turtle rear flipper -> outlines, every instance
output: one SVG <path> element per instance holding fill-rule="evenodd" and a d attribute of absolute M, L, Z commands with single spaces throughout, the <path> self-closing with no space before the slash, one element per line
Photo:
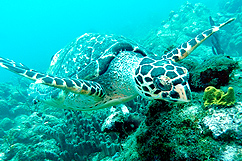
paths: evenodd
<path fill-rule="evenodd" d="M 13 61 L 8 59 L 2 58 L 0 58 L 0 66 L 13 72 L 17 74 L 32 80 L 35 81 L 35 84 L 42 84 L 53 87 L 61 89 L 68 92 L 72 92 L 77 94 L 90 95 L 94 96 L 95 97 L 100 97 L 100 98 L 104 97 L 105 93 L 105 92 L 102 86 L 96 82 L 79 79 L 65 78 L 56 77 L 52 76 L 32 70 L 20 63 L 16 63 Z"/>

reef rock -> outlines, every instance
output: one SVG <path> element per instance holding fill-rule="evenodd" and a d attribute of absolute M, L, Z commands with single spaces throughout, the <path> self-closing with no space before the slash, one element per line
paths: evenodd
<path fill-rule="evenodd" d="M 161 27 L 149 33 L 148 37 L 144 39 L 144 45 L 153 52 L 158 55 L 162 55 L 165 50 L 171 46 L 176 46 L 192 38 L 202 31 L 206 30 L 209 25 L 208 16 L 206 16 L 211 14 L 211 11 L 204 5 L 200 3 L 193 5 L 191 3 L 187 2 L 186 4 L 181 6 L 181 8 L 177 11 L 171 11 L 168 19 L 167 20 L 162 22 Z M 195 54 L 193 52 L 194 56 L 198 51 L 200 49 L 196 49 Z"/>
<path fill-rule="evenodd" d="M 14 124 L 14 121 L 7 117 L 3 119 L 0 124 L 0 127 L 4 129 L 4 130 L 8 130 L 12 128 Z"/>
<path fill-rule="evenodd" d="M 190 75 L 190 81 L 189 79 L 190 86 L 193 91 L 198 91 L 203 90 L 208 86 L 213 86 L 217 88 L 221 88 L 219 87 L 222 86 L 227 85 L 232 78 L 234 70 L 239 68 L 238 62 L 227 56 L 226 56 L 218 55 L 220 56 L 215 56 L 207 58 L 205 61 L 199 64 L 189 63 L 192 61 L 188 60 L 185 60 L 181 62 L 185 67 L 188 66 Z M 190 65 L 194 64 L 193 65 L 193 66 Z"/>
<path fill-rule="evenodd" d="M 242 121 L 242 104 L 240 103 L 238 103 L 238 104 L 232 107 L 228 108 L 223 108 L 217 109 L 211 108 L 207 111 L 209 111 L 209 115 L 208 115 L 202 120 L 204 125 L 210 130 L 211 130 L 213 137 L 216 139 L 231 141 L 236 140 L 241 144 L 242 134 L 242 125 L 241 127 Z"/>

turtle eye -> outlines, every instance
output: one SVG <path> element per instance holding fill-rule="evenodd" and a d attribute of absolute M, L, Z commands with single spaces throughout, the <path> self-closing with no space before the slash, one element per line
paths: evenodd
<path fill-rule="evenodd" d="M 156 77 L 155 77 L 153 81 L 156 88 L 157 88 L 163 91 L 170 91 L 172 87 L 171 83 L 168 82 L 168 79 L 160 79 Z"/>

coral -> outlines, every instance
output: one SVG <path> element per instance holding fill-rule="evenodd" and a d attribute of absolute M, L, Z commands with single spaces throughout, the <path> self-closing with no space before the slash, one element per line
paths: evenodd
<path fill-rule="evenodd" d="M 189 82 L 190 86 L 193 91 L 199 91 L 203 90 L 208 86 L 213 86 L 217 88 L 221 88 L 220 87 L 228 84 L 229 82 L 233 77 L 233 71 L 239 68 L 238 62 L 227 56 L 224 56 L 220 55 L 218 56 L 213 56 L 208 58 L 203 62 L 200 65 L 199 63 L 193 64 L 193 67 L 191 67 L 191 59 L 185 60 L 181 62 L 182 65 L 186 67 L 187 65 L 189 68 L 190 78 Z"/>
<path fill-rule="evenodd" d="M 108 110 L 106 110 L 90 113 L 85 113 L 74 111 L 69 111 L 67 110 L 60 115 L 60 111 L 54 115 L 47 114 L 39 112 L 33 112 L 30 116 L 24 115 L 19 116 L 14 119 L 16 126 L 7 131 L 3 137 L 2 143 L 3 145 L 0 150 L 4 151 L 4 158 L 8 160 L 14 159 L 17 160 L 24 160 L 27 156 L 29 160 L 42 160 L 46 159 L 55 160 L 61 159 L 62 160 L 89 160 L 95 157 L 97 161 L 107 157 L 113 157 L 120 149 L 119 137 L 115 134 L 107 134 L 101 133 L 101 126 L 104 120 L 108 115 Z M 23 151 L 16 152 L 16 149 L 21 149 L 24 145 Z M 46 105 L 42 108 L 47 109 Z"/>
<path fill-rule="evenodd" d="M 221 47 L 219 35 L 219 33 L 215 32 L 217 33 L 214 33 L 211 37 L 212 46 L 212 50 L 215 56 L 216 55 L 224 55 L 224 52 L 222 48 Z M 215 26 L 215 22 L 213 20 L 211 16 L 209 16 L 210 25 L 213 26 Z"/>
<path fill-rule="evenodd" d="M 207 134 L 201 131 L 199 124 L 199 120 L 204 113 L 202 108 L 198 106 L 194 106 L 186 108 L 182 105 L 179 106 L 170 104 L 166 102 L 161 101 L 159 102 L 155 102 L 149 106 L 149 110 L 147 114 L 146 113 L 147 118 L 141 125 L 134 134 L 129 137 L 127 141 L 123 144 L 124 148 L 124 151 L 122 151 L 120 157 L 116 160 L 139 160 L 144 161 L 149 160 L 153 161 L 158 160 L 206 160 L 207 158 L 214 159 L 219 158 L 220 155 L 223 148 L 219 143 L 215 141 Z"/>
<path fill-rule="evenodd" d="M 1 111 L 0 115 L 1 117 L 5 117 L 5 116 L 9 115 L 9 105 L 7 101 L 3 99 L 1 99 L 0 102 L 0 111 Z"/>
<path fill-rule="evenodd" d="M 183 5 L 182 5 L 178 11 L 171 11 L 171 12 L 168 19 L 162 22 L 162 26 L 156 29 L 151 31 L 148 36 L 144 38 L 144 46 L 151 50 L 151 51 L 159 56 L 163 54 L 163 50 L 164 51 L 171 46 L 176 46 L 192 38 L 204 30 L 209 26 L 209 22 L 203 20 L 207 20 L 208 17 L 207 14 L 212 14 L 210 10 L 204 5 L 200 3 L 198 3 L 194 5 L 188 2 Z M 197 50 L 193 52 L 198 54 L 199 49 L 195 49 Z"/>
<path fill-rule="evenodd" d="M 107 117 L 104 112 L 102 117 L 100 110 L 97 114 L 99 114 L 99 117 L 95 116 L 91 116 L 91 118 L 87 118 L 83 116 L 82 112 L 76 111 L 71 111 L 65 110 L 66 120 L 64 124 L 49 124 L 50 119 L 53 120 L 51 117 L 41 116 L 48 124 L 44 124 L 47 126 L 40 126 L 37 128 L 35 128 L 35 132 L 41 134 L 45 134 L 49 138 L 55 139 L 57 144 L 60 149 L 60 154 L 57 155 L 64 160 L 88 160 L 89 157 L 93 157 L 94 153 L 98 153 L 98 160 L 108 156 L 112 156 L 120 150 L 118 140 L 118 136 L 115 134 L 108 134 L 104 135 L 101 131 L 101 126 L 103 121 L 98 118 Z"/>
<path fill-rule="evenodd" d="M 241 156 L 241 140 L 242 136 L 241 131 L 241 116 L 242 106 L 239 104 L 230 108 L 204 110 L 201 105 L 180 105 L 180 106 L 169 104 L 165 102 L 153 102 L 149 107 L 149 111 L 147 112 L 145 121 L 140 126 L 135 133 L 129 136 L 127 140 L 123 144 L 123 150 L 117 160 L 130 160 L 134 161 L 137 160 L 144 161 L 149 160 L 153 161 L 160 160 L 208 160 L 225 160 L 223 159 L 235 160 Z"/>
<path fill-rule="evenodd" d="M 4 160 L 28 160 L 26 161 L 35 160 L 51 160 L 55 161 L 59 160 L 58 154 L 57 150 L 58 148 L 55 144 L 54 140 L 50 140 L 45 142 L 41 142 L 38 144 L 32 145 L 28 145 L 21 143 L 17 143 L 12 146 L 7 153 L 4 154 Z"/>
<path fill-rule="evenodd" d="M 4 129 L 4 130 L 8 130 L 12 128 L 14 124 L 14 122 L 9 118 L 7 117 L 3 119 L 0 123 L 0 127 Z"/>
<path fill-rule="evenodd" d="M 149 100 L 146 99 L 140 96 L 137 96 L 136 98 L 124 104 L 127 105 L 128 109 L 130 112 L 131 113 L 138 113 L 140 115 L 144 116 L 145 114 L 146 112 L 147 114 L 148 108 Z"/>
<path fill-rule="evenodd" d="M 220 3 L 219 8 L 220 6 L 220 10 L 224 10 L 223 11 L 232 13 L 236 12 L 241 8 L 242 2 L 239 0 L 231 0 L 229 1 L 225 0 L 221 0 Z"/>
<path fill-rule="evenodd" d="M 0 83 L 0 109 L 1 111 L 0 118 L 9 117 L 9 118 L 13 118 L 21 114 L 30 114 L 29 109 L 30 108 L 25 106 L 25 105 L 30 104 L 30 99 L 28 99 L 27 90 L 27 83 L 23 83 L 23 81 L 17 80 L 14 79 L 15 83 Z"/>
<path fill-rule="evenodd" d="M 242 29 L 241 24 L 242 26 L 242 20 L 241 16 L 242 14 L 242 10 L 240 14 L 238 14 L 238 17 L 237 22 L 234 26 L 232 30 L 233 33 L 235 33 L 231 35 L 231 39 L 229 41 L 228 46 L 228 50 L 230 50 L 234 57 L 235 56 L 240 56 L 242 55 L 242 51 L 241 47 L 242 43 Z"/>
<path fill-rule="evenodd" d="M 109 134 L 101 132 L 101 127 L 104 120 L 110 113 L 108 109 L 83 113 L 75 111 L 63 111 L 62 109 L 58 109 L 42 104 L 31 104 L 31 99 L 28 99 L 26 91 L 27 88 L 26 83 L 20 82 L 15 84 L 5 83 L 0 84 L 0 98 L 1 110 L 5 113 L 1 113 L 0 117 L 3 118 L 0 130 L 2 138 L 0 142 L 3 146 L 0 147 L 0 150 L 4 153 L 0 154 L 0 159 L 3 158 L 7 160 L 46 160 L 91 160 L 91 158 L 96 158 L 96 160 L 100 160 L 104 158 L 112 158 L 113 156 L 117 155 L 120 150 L 120 139 L 115 133 Z"/>
<path fill-rule="evenodd" d="M 103 132 L 108 132 L 106 133 L 114 132 L 119 133 L 119 137 L 121 138 L 125 138 L 137 129 L 144 118 L 138 114 L 128 113 L 125 114 L 119 111 L 112 114 L 108 117 L 105 120 L 101 128 Z"/>
<path fill-rule="evenodd" d="M 225 161 L 234 160 L 239 160 L 237 161 L 241 160 L 242 156 L 242 146 L 227 145 L 226 148 L 226 152 L 225 150 L 222 156 L 222 160 L 227 160 Z"/>
<path fill-rule="evenodd" d="M 210 86 L 205 89 L 203 98 L 205 107 L 211 105 L 215 105 L 230 106 L 235 104 L 235 96 L 234 89 L 231 87 L 229 87 L 227 93 L 224 93 L 223 91 L 212 86 Z"/>
<path fill-rule="evenodd" d="M 240 103 L 238 103 L 238 104 L 229 108 L 213 108 L 209 109 L 209 115 L 205 116 L 202 121 L 205 126 L 206 129 L 207 127 L 210 131 L 211 129 L 212 134 L 215 139 L 218 139 L 231 142 L 232 141 L 239 143 L 241 146 L 242 133 L 242 129 L 241 125 L 242 119 L 241 115 L 242 109 L 242 104 Z"/>

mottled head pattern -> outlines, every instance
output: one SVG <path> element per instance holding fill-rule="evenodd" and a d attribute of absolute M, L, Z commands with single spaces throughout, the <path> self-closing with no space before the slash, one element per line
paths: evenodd
<path fill-rule="evenodd" d="M 148 99 L 154 99 L 163 100 L 171 102 L 188 102 L 191 98 L 191 93 L 190 88 L 188 84 L 189 74 L 187 70 L 187 69 L 176 63 L 170 60 L 158 60 L 150 58 L 144 58 L 141 62 L 139 67 L 136 69 L 135 73 L 135 77 L 136 87 L 139 93 L 139 94 Z"/>

